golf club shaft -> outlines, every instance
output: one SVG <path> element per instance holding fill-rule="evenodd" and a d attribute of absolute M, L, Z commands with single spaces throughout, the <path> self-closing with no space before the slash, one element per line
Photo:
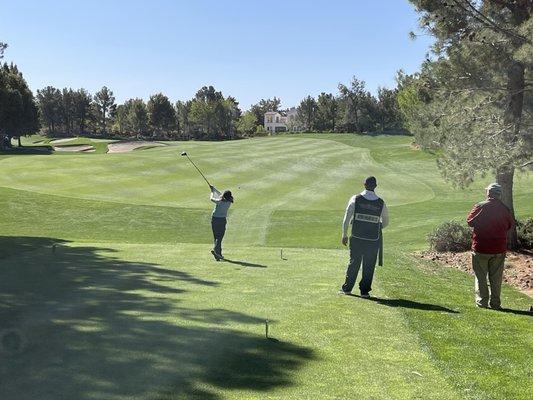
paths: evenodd
<path fill-rule="evenodd" d="M 186 156 L 192 164 L 197 170 L 209 186 L 211 187 L 211 185 L 207 179 L 196 165 L 188 155 L 186 155 Z"/>

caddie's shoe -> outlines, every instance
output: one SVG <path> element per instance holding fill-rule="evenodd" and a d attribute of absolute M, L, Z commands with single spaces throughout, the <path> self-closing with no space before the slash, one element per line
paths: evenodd
<path fill-rule="evenodd" d="M 490 308 L 494 310 L 501 311 L 502 309 L 502 307 L 498 305 L 499 306 L 492 306 L 491 304 Z"/>
<path fill-rule="evenodd" d="M 351 291 L 347 292 L 346 292 L 341 289 L 341 290 L 338 291 L 338 294 L 341 295 L 351 295 Z"/>
<path fill-rule="evenodd" d="M 211 250 L 211 253 L 214 257 L 216 261 L 221 261 L 219 260 L 223 258 L 219 255 L 213 250 Z"/>
<path fill-rule="evenodd" d="M 483 308 L 485 309 L 489 307 L 486 305 L 476 303 L 476 306 L 479 308 Z"/>
<path fill-rule="evenodd" d="M 365 299 L 369 299 L 370 298 L 370 294 L 368 293 L 361 293 L 360 297 Z"/>

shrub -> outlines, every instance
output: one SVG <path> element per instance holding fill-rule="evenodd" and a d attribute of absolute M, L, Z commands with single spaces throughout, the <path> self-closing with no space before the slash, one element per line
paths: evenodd
<path fill-rule="evenodd" d="M 518 240 L 520 248 L 532 250 L 533 248 L 533 218 L 528 218 L 524 221 L 517 221 L 517 230 Z"/>
<path fill-rule="evenodd" d="M 268 132 L 262 125 L 258 125 L 256 128 L 256 130 L 254 136 L 257 137 L 267 136 L 269 134 Z"/>
<path fill-rule="evenodd" d="M 436 227 L 427 237 L 428 242 L 431 249 L 440 252 L 450 251 L 451 252 L 460 252 L 469 250 L 471 246 L 471 238 L 472 230 L 467 226 L 456 221 L 448 221 Z"/>

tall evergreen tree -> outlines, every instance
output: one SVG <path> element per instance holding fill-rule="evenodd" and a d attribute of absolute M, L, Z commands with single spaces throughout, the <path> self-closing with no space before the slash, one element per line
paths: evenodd
<path fill-rule="evenodd" d="M 82 88 L 74 92 L 73 97 L 74 116 L 79 134 L 83 135 L 86 131 L 87 122 L 91 116 L 90 111 L 91 111 L 92 97 L 89 92 Z"/>
<path fill-rule="evenodd" d="M 421 15 L 420 21 L 421 27 L 437 39 L 432 49 L 437 60 L 426 62 L 415 88 L 405 89 L 417 94 L 421 85 L 431 94 L 429 100 L 411 103 L 412 107 L 406 113 L 412 119 L 409 123 L 421 144 L 427 147 L 438 147 L 442 153 L 438 163 L 445 177 L 462 186 L 470 184 L 478 173 L 492 171 L 503 190 L 502 199 L 514 214 L 513 194 L 513 183 L 515 170 L 531 162 L 533 143 L 531 86 L 533 61 L 533 23 L 531 19 L 532 8 L 530 0 L 410 0 Z M 517 247 L 516 232 L 512 232 L 509 242 L 510 247 Z M 410 97 L 403 93 L 403 101 Z"/>
<path fill-rule="evenodd" d="M 62 100 L 61 103 L 61 111 L 62 119 L 64 126 L 63 132 L 69 135 L 73 133 L 74 129 L 75 111 L 75 92 L 70 88 L 63 88 L 61 95 Z"/>
<path fill-rule="evenodd" d="M 146 104 L 141 98 L 131 99 L 128 106 L 129 110 L 128 115 L 128 119 L 132 130 L 138 135 L 144 136 L 148 131 L 149 123 L 148 110 Z"/>
<path fill-rule="evenodd" d="M 37 90 L 37 98 L 42 124 L 47 127 L 48 134 L 55 134 L 57 133 L 62 121 L 62 114 L 61 110 L 62 106 L 62 96 L 60 90 L 51 86 L 48 86 L 40 90 Z"/>
<path fill-rule="evenodd" d="M 220 138 L 220 132 L 218 132 L 219 124 L 219 119 L 223 113 L 223 107 L 220 103 L 224 100 L 222 93 L 215 90 L 213 86 L 204 86 L 196 93 L 195 97 L 192 101 L 189 116 L 189 120 L 192 126 L 193 132 L 198 138 Z"/>
<path fill-rule="evenodd" d="M 101 90 L 94 95 L 94 103 L 97 111 L 98 117 L 98 125 L 102 134 L 107 134 L 107 125 L 110 118 L 115 110 L 116 106 L 115 102 L 115 98 L 112 91 L 105 86 L 103 86 Z"/>
<path fill-rule="evenodd" d="M 19 146 L 21 145 L 20 138 L 21 136 L 33 134 L 39 129 L 38 110 L 34 97 L 25 80 L 22 74 L 14 64 L 4 64 L 0 66 L 0 134 L 11 140 L 11 138 L 18 138 Z"/>
<path fill-rule="evenodd" d="M 315 99 L 310 96 L 306 96 L 301 102 L 297 109 L 297 114 L 298 118 L 303 124 L 305 131 L 311 131 L 315 129 L 317 116 L 317 103 Z"/>
<path fill-rule="evenodd" d="M 126 134 L 131 133 L 132 129 L 130 129 L 129 117 L 128 100 L 123 104 L 118 105 L 115 112 L 114 129 L 118 131 L 122 135 Z"/>
<path fill-rule="evenodd" d="M 398 89 L 389 89 L 380 87 L 378 90 L 378 94 L 376 107 L 377 115 L 377 127 L 380 132 L 391 132 L 398 133 L 403 132 L 403 118 L 398 103 Z"/>
<path fill-rule="evenodd" d="M 155 133 L 159 135 L 163 133 L 168 135 L 175 127 L 176 119 L 175 111 L 171 103 L 167 97 L 161 93 L 159 93 L 151 96 L 147 104 L 147 107 L 150 127 Z"/>
<path fill-rule="evenodd" d="M 330 93 L 326 93 L 322 92 L 317 99 L 317 115 L 316 128 L 320 131 L 335 131 L 336 127 L 338 108 L 338 104 L 337 100 L 334 95 Z"/>
<path fill-rule="evenodd" d="M 176 121 L 178 129 L 179 134 L 185 137 L 188 137 L 190 133 L 190 123 L 189 118 L 192 102 L 191 100 L 183 102 L 179 101 L 175 104 L 176 112 Z"/>
<path fill-rule="evenodd" d="M 238 101 L 232 96 L 228 96 L 223 102 L 224 110 L 224 114 L 221 121 L 221 128 L 227 137 L 233 138 L 237 130 L 237 123 L 243 112 L 240 110 Z"/>
<path fill-rule="evenodd" d="M 365 82 L 357 79 L 354 75 L 349 86 L 342 84 L 337 85 L 340 93 L 340 98 L 342 113 L 342 120 L 343 130 L 351 132 L 361 132 L 360 116 L 361 117 L 364 100 L 368 93 L 365 89 Z"/>

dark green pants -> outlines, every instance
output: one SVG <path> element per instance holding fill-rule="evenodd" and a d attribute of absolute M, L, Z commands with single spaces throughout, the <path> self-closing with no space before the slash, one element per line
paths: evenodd
<path fill-rule="evenodd" d="M 363 269 L 362 276 L 359 286 L 361 294 L 367 294 L 373 289 L 371 288 L 379 247 L 379 241 L 369 241 L 350 237 L 350 261 L 347 269 L 345 282 L 342 287 L 343 292 L 351 292 L 355 284 L 359 270 L 362 264 Z"/>
<path fill-rule="evenodd" d="M 222 241 L 225 234 L 226 226 L 226 218 L 212 217 L 212 221 L 211 221 L 214 240 L 214 246 L 213 250 L 219 255 L 222 255 Z"/>

